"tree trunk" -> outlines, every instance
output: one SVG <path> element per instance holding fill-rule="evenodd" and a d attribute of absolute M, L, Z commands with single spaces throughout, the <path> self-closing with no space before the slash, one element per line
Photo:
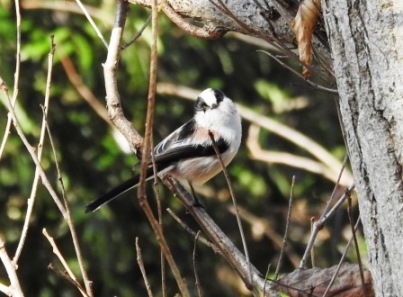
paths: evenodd
<path fill-rule="evenodd" d="M 403 115 L 403 2 L 399 0 L 362 1 L 332 0 L 322 0 L 323 14 L 330 43 L 340 99 L 340 107 L 350 159 L 358 192 L 360 212 L 368 249 L 370 266 L 376 296 L 403 296 L 403 189 L 402 185 Z"/>

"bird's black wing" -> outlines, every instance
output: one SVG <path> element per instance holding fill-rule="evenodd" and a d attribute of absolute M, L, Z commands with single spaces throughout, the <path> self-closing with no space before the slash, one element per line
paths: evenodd
<path fill-rule="evenodd" d="M 207 156 L 215 155 L 213 144 L 210 139 L 202 144 L 198 142 L 195 136 L 196 130 L 197 128 L 195 119 L 191 119 L 186 123 L 173 132 L 157 145 L 154 150 L 155 160 L 159 171 L 163 169 L 159 167 L 169 163 L 184 159 Z M 229 145 L 223 138 L 215 140 L 219 153 L 223 153 L 228 149 Z"/>
<path fill-rule="evenodd" d="M 172 149 L 168 149 L 161 154 L 155 156 L 155 161 L 157 165 L 158 170 L 161 170 L 165 168 L 169 165 L 177 161 L 191 158 L 204 157 L 216 155 L 214 148 L 212 144 L 204 145 L 199 144 L 195 145 L 188 144 L 174 147 Z M 221 138 L 216 141 L 216 145 L 218 150 L 220 154 L 224 153 L 229 147 L 228 143 L 222 138 Z"/>

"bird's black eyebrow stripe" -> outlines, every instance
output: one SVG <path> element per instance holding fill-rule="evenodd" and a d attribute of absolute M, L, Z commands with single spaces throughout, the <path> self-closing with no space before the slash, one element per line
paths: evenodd
<path fill-rule="evenodd" d="M 225 96 L 223 92 L 217 89 L 213 89 L 214 93 L 215 96 L 217 100 L 217 104 L 218 104 L 223 101 L 223 100 Z"/>
<path fill-rule="evenodd" d="M 191 119 L 183 126 L 179 134 L 178 135 L 177 141 L 185 139 L 190 135 L 194 133 L 196 127 L 196 123 L 194 119 Z"/>

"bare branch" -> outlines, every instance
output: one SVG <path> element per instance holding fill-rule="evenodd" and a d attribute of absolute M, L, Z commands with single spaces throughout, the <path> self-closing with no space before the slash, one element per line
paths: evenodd
<path fill-rule="evenodd" d="M 137 258 L 137 262 L 139 266 L 143 279 L 145 284 L 148 296 L 151 297 L 153 296 L 150 283 L 149 284 L 148 278 L 146 273 L 142 256 L 142 252 L 139 244 L 139 240 L 138 237 L 136 237 L 135 242 Z"/>
<path fill-rule="evenodd" d="M 233 189 L 229 176 L 229 175 L 218 148 L 214 139 L 214 134 L 210 131 L 208 131 L 209 136 L 212 142 L 214 150 L 221 165 L 227 184 L 232 200 L 235 212 L 238 227 L 242 241 L 244 251 L 246 260 L 249 266 L 249 278 L 247 285 L 252 283 L 252 274 L 251 270 L 249 254 L 242 224 L 239 213 L 238 205 Z M 252 288 L 250 287 L 249 289 L 253 289 L 253 286 Z"/>
<path fill-rule="evenodd" d="M 168 208 L 167 210 L 170 215 L 174 218 L 176 222 L 178 222 L 183 229 L 187 232 L 194 237 L 196 237 L 197 233 L 193 230 L 180 219 L 172 210 Z M 198 241 L 204 244 L 208 247 L 212 249 L 215 253 L 221 253 L 221 251 L 216 248 L 212 243 L 202 236 L 200 234 L 198 237 Z"/>
<path fill-rule="evenodd" d="M 16 23 L 16 33 L 17 31 L 16 40 L 16 60 L 14 78 L 13 93 L 11 101 L 11 105 L 14 107 L 18 96 L 19 88 L 20 73 L 21 55 L 21 22 L 20 5 L 19 0 L 15 0 Z M 12 118 L 9 114 L 4 134 L 0 148 L 0 161 L 9 135 L 12 122 Z M 5 81 L 2 85 L 2 89 L 7 93 Z"/>
<path fill-rule="evenodd" d="M 294 194 L 295 182 L 295 176 L 293 176 L 292 179 L 290 190 L 289 202 L 288 211 L 287 217 L 285 230 L 284 232 L 283 243 L 279 258 L 277 267 L 276 268 L 274 276 L 274 280 L 277 280 L 278 276 L 282 263 L 283 257 L 284 257 L 284 253 L 287 247 L 288 236 L 288 232 L 290 221 L 292 210 L 292 206 Z"/>
<path fill-rule="evenodd" d="M 61 271 L 51 264 L 49 264 L 47 268 L 51 270 L 61 277 L 69 282 L 81 291 L 85 292 L 85 290 L 78 281 L 70 277 L 70 276 L 66 271 L 64 272 Z M 88 295 L 84 295 L 82 296 L 86 296 Z"/>
<path fill-rule="evenodd" d="M 75 284 L 79 284 L 74 274 L 68 265 L 66 260 L 65 260 L 56 243 L 52 237 L 48 234 L 46 229 L 45 227 L 42 231 L 43 234 L 46 238 L 52 247 L 53 252 L 57 257 L 63 266 L 67 273 L 69 277 L 73 280 Z M 81 286 L 82 285 L 76 285 L 76 287 L 84 297 L 91 297 L 86 292 Z"/>
<path fill-rule="evenodd" d="M 47 115 L 49 108 L 50 89 L 51 85 L 52 78 L 53 60 L 55 50 L 55 46 L 53 36 L 51 36 L 51 47 L 50 52 L 48 55 L 48 71 L 47 76 L 45 98 L 43 108 L 43 114 L 41 128 L 37 150 L 37 157 L 39 161 L 41 161 L 45 136 L 46 132 Z M 30 196 L 27 201 L 27 211 L 25 216 L 23 228 L 21 233 L 20 238 L 13 260 L 16 266 L 17 264 L 24 245 L 28 231 L 29 225 L 31 218 L 37 190 L 39 181 L 39 172 L 37 167 L 35 171 L 33 183 L 31 189 Z"/>
<path fill-rule="evenodd" d="M 121 40 L 127 14 L 127 2 L 123 1 L 118 1 L 118 8 L 115 17 L 115 23 L 111 35 L 108 50 L 107 58 L 104 64 L 103 63 L 106 94 L 106 98 L 109 116 L 111 120 L 116 127 L 125 137 L 129 142 L 130 146 L 137 156 L 140 156 L 143 139 L 140 134 L 136 131 L 131 122 L 126 119 L 122 110 L 120 96 L 118 91 L 116 75 L 119 61 L 119 57 L 121 46 Z"/>
<path fill-rule="evenodd" d="M 225 234 L 216 224 L 212 218 L 207 213 L 204 208 L 195 206 L 193 197 L 190 193 L 186 191 L 180 183 L 170 178 L 165 178 L 164 182 L 169 188 L 182 202 L 188 211 L 198 223 L 202 229 L 219 250 L 228 263 L 235 269 L 248 288 L 260 289 L 262 291 L 265 289 L 266 296 L 276 296 L 271 290 L 270 287 L 266 288 L 265 284 L 266 282 L 264 278 L 261 274 L 245 257 Z M 251 276 L 251 282 L 247 283 Z"/>
<path fill-rule="evenodd" d="M 193 262 L 193 266 L 195 278 L 195 283 L 199 297 L 201 297 L 203 296 L 201 288 L 200 283 L 199 275 L 197 269 L 197 245 L 198 239 L 200 235 L 200 229 L 195 236 L 193 251 L 193 258 L 192 256 Z"/>
<path fill-rule="evenodd" d="M 239 212 L 241 218 L 251 225 L 252 232 L 256 234 L 257 236 L 264 235 L 272 241 L 275 249 L 281 251 L 282 245 L 283 247 L 282 240 L 283 238 L 278 234 L 271 228 L 270 223 L 267 219 L 258 217 L 249 212 L 247 209 L 240 207 Z M 290 246 L 288 249 L 287 257 L 294 267 L 298 267 L 300 262 L 301 258 L 295 250 Z M 232 205 L 229 209 L 230 212 L 233 213 L 235 212 Z"/>
<path fill-rule="evenodd" d="M 86 86 L 81 77 L 77 71 L 71 59 L 67 56 L 62 57 L 60 61 L 70 82 L 72 83 L 76 90 L 80 95 L 93 109 L 104 121 L 111 125 L 110 117 L 108 117 L 108 113 L 104 105 L 97 99 L 95 95 L 87 85 Z"/>
<path fill-rule="evenodd" d="M 107 48 L 108 48 L 108 44 L 102 34 L 93 20 L 91 16 L 88 12 L 86 8 L 82 3 L 80 0 L 75 0 L 78 5 L 83 12 L 89 22 L 95 31 L 97 35 L 101 40 L 105 46 Z"/>
<path fill-rule="evenodd" d="M 64 184 L 57 157 L 57 155 L 49 125 L 45 122 L 51 146 L 53 153 L 56 166 L 56 170 L 58 175 L 58 179 L 61 185 L 62 192 L 62 196 L 66 212 L 65 219 L 69 228 L 78 262 L 85 286 L 86 292 L 90 297 L 93 296 L 92 290 L 91 285 L 92 287 L 92 282 L 90 281 L 85 268 L 82 254 L 77 234 L 73 220 L 70 213 L 70 209 L 65 193 L 65 189 Z"/>
<path fill-rule="evenodd" d="M 4 266 L 11 284 L 8 288 L 5 286 L 0 286 L 0 290 L 2 288 L 4 293 L 8 292 L 9 296 L 18 297 L 23 297 L 24 295 L 21 288 L 18 277 L 16 273 L 16 268 L 15 266 L 8 255 L 6 250 L 5 247 L 5 243 L 1 237 L 0 238 L 0 259 L 2 262 Z"/>
<path fill-rule="evenodd" d="M 310 238 L 307 245 L 305 252 L 301 260 L 300 264 L 300 268 L 305 268 L 306 262 L 318 233 L 323 227 L 327 220 L 331 218 L 336 212 L 348 197 L 353 189 L 355 188 L 355 185 L 353 184 L 345 190 L 344 194 L 339 199 L 337 202 L 330 210 L 323 214 L 319 220 L 314 222 Z"/>

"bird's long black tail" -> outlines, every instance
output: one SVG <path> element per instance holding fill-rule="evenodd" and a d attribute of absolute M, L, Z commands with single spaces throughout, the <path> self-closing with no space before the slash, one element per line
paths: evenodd
<path fill-rule="evenodd" d="M 93 212 L 105 204 L 116 198 L 127 191 L 137 186 L 138 185 L 140 176 L 138 175 L 137 175 L 117 186 L 106 193 L 102 196 L 98 198 L 90 203 L 85 207 L 85 212 Z M 150 167 L 147 171 L 147 178 L 152 177 L 153 177 L 153 171 Z"/>

